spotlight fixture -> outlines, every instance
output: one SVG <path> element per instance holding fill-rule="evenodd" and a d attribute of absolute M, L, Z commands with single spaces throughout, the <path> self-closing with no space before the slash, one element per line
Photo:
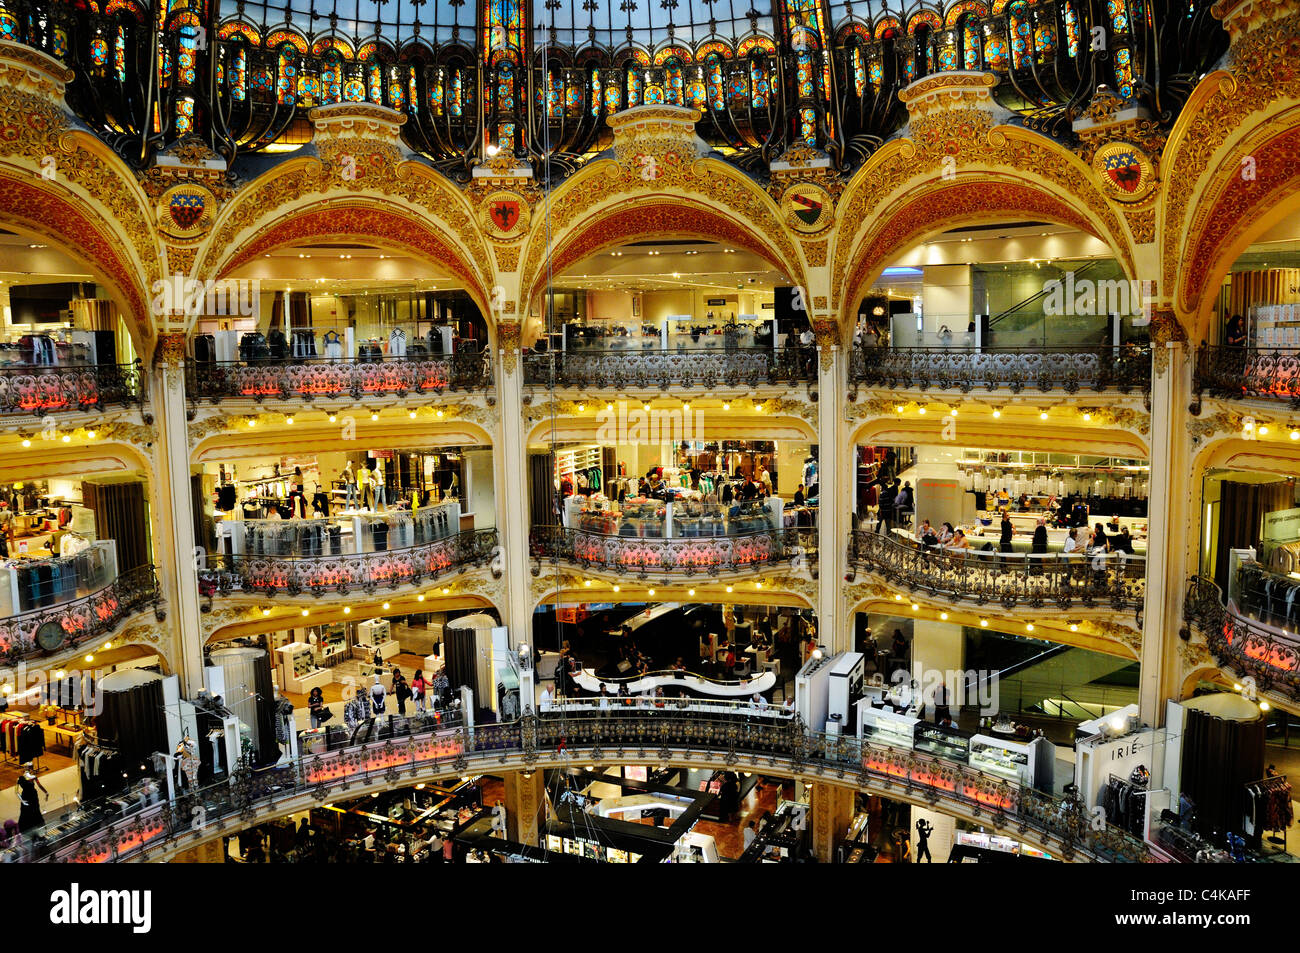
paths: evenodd
<path fill-rule="evenodd" d="M 995 407 L 992 412 L 992 416 L 996 419 L 1001 417 L 1002 411 L 1000 408 Z"/>

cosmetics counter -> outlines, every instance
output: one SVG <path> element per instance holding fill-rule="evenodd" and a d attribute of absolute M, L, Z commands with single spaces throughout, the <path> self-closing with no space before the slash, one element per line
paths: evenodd
<path fill-rule="evenodd" d="M 1056 755 L 1055 746 L 1043 737 L 1023 742 L 993 735 L 975 734 L 926 722 L 917 717 L 916 708 L 907 714 L 860 704 L 858 737 L 864 742 L 920 752 L 964 764 L 984 773 L 1001 778 L 1009 782 L 1046 790 L 1052 789 Z"/>

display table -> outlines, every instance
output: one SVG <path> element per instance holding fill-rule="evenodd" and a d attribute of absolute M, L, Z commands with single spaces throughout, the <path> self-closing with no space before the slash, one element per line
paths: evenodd
<path fill-rule="evenodd" d="M 692 674 L 680 679 L 669 675 L 661 676 L 648 676 L 624 683 L 608 682 L 603 683 L 616 691 L 620 684 L 626 684 L 632 696 L 640 695 L 660 687 L 667 689 L 671 687 L 684 688 L 712 697 L 727 698 L 741 698 L 771 690 L 776 685 L 776 676 L 771 672 L 766 672 L 754 678 L 737 684 L 724 684 L 708 681 Z M 602 682 L 591 669 L 584 669 L 574 680 L 585 691 L 599 693 Z"/>
<path fill-rule="evenodd" d="M 395 640 L 388 640 L 380 643 L 378 647 L 381 659 L 388 659 L 400 654 L 400 643 Z M 352 647 L 352 658 L 361 660 L 372 660 L 376 646 L 360 643 Z"/>
<path fill-rule="evenodd" d="M 294 642 L 276 649 L 279 659 L 280 680 L 282 690 L 289 693 L 308 694 L 312 688 L 323 687 L 333 682 L 329 671 L 315 667 L 315 650 L 310 644 L 302 642 Z"/>
<path fill-rule="evenodd" d="M 441 657 L 436 655 L 425 656 L 422 670 L 426 677 L 435 675 L 443 670 L 445 664 Z"/>

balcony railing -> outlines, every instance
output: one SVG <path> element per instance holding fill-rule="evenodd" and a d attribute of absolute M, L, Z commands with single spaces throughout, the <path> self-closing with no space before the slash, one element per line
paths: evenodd
<path fill-rule="evenodd" d="M 157 608 L 162 600 L 154 566 L 145 564 L 120 575 L 108 585 L 81 598 L 52 607 L 34 610 L 0 620 L 0 661 L 8 663 L 69 649 L 89 641 L 96 641 L 113 630 L 126 618 L 149 607 Z"/>
<path fill-rule="evenodd" d="M 0 414 L 30 414 L 38 417 L 50 413 L 73 411 L 101 410 L 110 405 L 142 404 L 145 394 L 141 364 L 139 360 L 131 364 L 113 365 L 58 365 L 50 366 L 18 365 L 0 366 Z"/>
<path fill-rule="evenodd" d="M 142 859 L 202 842 L 209 831 L 232 830 L 249 823 L 379 785 L 393 786 L 401 775 L 467 774 L 587 763 L 613 756 L 673 763 L 690 755 L 715 754 L 737 768 L 833 777 L 862 788 L 897 789 L 907 797 L 923 797 L 937 809 L 985 817 L 994 828 L 1010 823 L 1066 857 L 1108 862 L 1137 862 L 1151 859 L 1144 843 L 1110 825 L 1095 831 L 1081 802 L 1057 797 L 1010 783 L 960 763 L 850 737 L 806 731 L 798 719 L 705 716 L 668 707 L 661 709 L 614 709 L 583 714 L 564 710 L 525 716 L 517 722 L 426 731 L 317 754 L 260 773 L 239 769 L 233 779 L 218 781 L 171 804 L 158 804 L 60 836 L 56 823 L 24 841 L 24 860 L 63 862 L 111 862 Z"/>
<path fill-rule="evenodd" d="M 817 530 L 807 528 L 792 528 L 726 536 L 670 538 L 645 538 L 608 535 L 556 526 L 539 526 L 530 530 L 530 556 L 535 559 L 534 576 L 539 572 L 542 560 L 555 559 L 579 566 L 618 573 L 636 573 L 644 577 L 656 573 L 690 576 L 769 571 L 786 561 L 793 568 L 815 568 L 817 557 Z"/>
<path fill-rule="evenodd" d="M 1085 555 L 1004 553 L 924 547 L 867 530 L 850 533 L 848 563 L 904 588 L 982 605 L 995 602 L 1008 609 L 1018 606 L 1040 607 L 1052 605 L 1065 610 L 1077 602 L 1086 608 L 1107 604 L 1116 610 L 1141 608 L 1144 599 L 1146 558 L 1115 553 L 1098 556 Z"/>
<path fill-rule="evenodd" d="M 308 594 L 318 597 L 331 593 L 345 595 L 355 590 L 368 594 L 383 588 L 392 589 L 405 585 L 414 585 L 469 566 L 480 567 L 490 562 L 497 550 L 498 541 L 496 529 L 466 531 L 429 543 L 407 548 L 348 555 L 280 557 L 210 555 L 204 568 L 199 571 L 200 592 L 205 596 L 251 594 L 270 598 L 282 593 L 291 596 Z"/>
<path fill-rule="evenodd" d="M 490 355 L 486 350 L 468 349 L 446 357 L 413 356 L 377 359 L 292 359 L 280 362 L 187 362 L 187 393 L 192 402 L 207 400 L 215 405 L 224 399 L 279 400 L 309 400 L 314 399 L 419 394 L 484 390 L 492 385 Z"/>
<path fill-rule="evenodd" d="M 597 388 L 623 389 L 636 388 L 679 389 L 792 384 L 816 380 L 817 374 L 816 348 L 785 347 L 777 349 L 760 347 L 676 350 L 642 349 L 630 350 L 609 349 L 547 352 L 525 355 L 525 386 L 586 389 Z"/>
<path fill-rule="evenodd" d="M 1300 640 L 1284 638 L 1262 625 L 1232 612 L 1225 603 L 1222 590 L 1213 580 L 1198 576 L 1190 580 L 1184 607 L 1184 619 L 1204 633 L 1210 651 L 1218 664 L 1228 667 L 1241 678 L 1253 678 L 1257 691 L 1275 691 L 1293 699 L 1300 699 Z"/>
<path fill-rule="evenodd" d="M 1015 393 L 1031 387 L 1045 393 L 1058 390 L 1073 394 L 1081 390 L 1149 391 L 1151 379 L 1151 349 L 1146 346 L 1127 345 L 1116 347 L 1032 347 L 1009 349 L 989 349 L 926 347 L 893 348 L 877 346 L 853 348 L 850 369 L 850 384 L 887 388 L 958 389 L 965 394 L 981 386 L 990 392 L 1004 387 Z"/>
<path fill-rule="evenodd" d="M 1214 397 L 1230 399 L 1250 399 L 1285 402 L 1293 409 L 1300 409 L 1300 348 L 1260 350 L 1252 348 L 1203 345 L 1199 348 L 1193 388 L 1199 393 L 1208 393 Z"/>

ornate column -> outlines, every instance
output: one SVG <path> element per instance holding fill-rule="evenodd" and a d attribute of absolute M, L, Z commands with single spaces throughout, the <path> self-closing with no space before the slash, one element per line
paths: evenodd
<path fill-rule="evenodd" d="M 835 863 L 835 847 L 846 835 L 853 816 L 854 802 L 854 790 L 821 782 L 810 784 L 811 843 L 812 851 L 820 863 Z"/>
<path fill-rule="evenodd" d="M 520 357 L 521 324 L 512 313 L 507 320 L 499 320 L 495 328 L 498 363 L 497 387 L 499 403 L 501 445 L 495 451 L 497 524 L 501 547 L 500 562 L 505 571 L 506 589 L 503 623 L 510 627 L 512 644 L 531 641 L 531 614 L 528 561 L 528 523 L 526 433 L 522 399 L 523 367 Z"/>
<path fill-rule="evenodd" d="M 508 839 L 517 843 L 535 846 L 540 844 L 539 831 L 545 819 L 545 797 L 543 773 L 539 770 L 530 772 L 517 771 L 504 773 L 506 820 L 506 835 Z"/>
<path fill-rule="evenodd" d="M 819 360 L 817 392 L 818 398 L 818 476 L 819 480 L 817 612 L 820 642 L 831 651 L 843 651 L 852 645 L 851 625 L 846 622 L 840 600 L 845 568 L 849 522 L 844 487 L 852 485 L 852 448 L 848 447 L 843 408 L 846 390 L 846 355 L 838 322 L 824 314 L 827 298 L 814 289 L 812 326 L 816 337 Z"/>
<path fill-rule="evenodd" d="M 1172 311 L 1157 311 L 1152 319 L 1153 371 L 1151 399 L 1151 458 L 1147 571 L 1139 695 L 1140 713 L 1143 721 L 1156 727 L 1163 722 L 1164 700 L 1179 692 L 1177 635 L 1182 623 L 1182 609 L 1187 577 L 1185 537 L 1190 530 L 1189 511 L 1193 489 L 1186 484 L 1190 465 L 1189 441 L 1185 423 L 1191 391 L 1192 363 L 1185 332 Z"/>
<path fill-rule="evenodd" d="M 185 396 L 185 334 L 181 332 L 161 332 L 154 355 L 150 393 L 157 420 L 159 438 L 154 447 L 155 492 L 152 504 L 160 534 L 154 541 L 154 557 L 160 584 L 170 610 L 170 622 L 178 657 L 171 659 L 176 674 L 180 676 L 183 695 L 192 696 L 203 684 L 202 632 L 198 600 L 197 569 L 202 554 L 196 547 L 190 485 L 190 469 Z"/>

